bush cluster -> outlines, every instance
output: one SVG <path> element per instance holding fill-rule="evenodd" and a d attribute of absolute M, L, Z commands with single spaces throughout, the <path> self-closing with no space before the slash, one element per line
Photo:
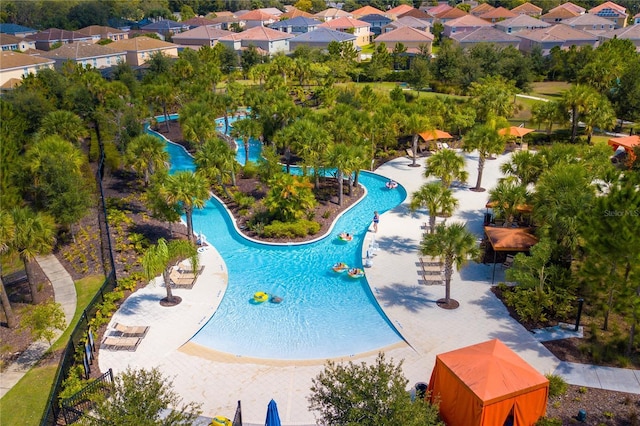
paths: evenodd
<path fill-rule="evenodd" d="M 294 222 L 288 222 L 274 221 L 270 224 L 264 227 L 263 235 L 268 238 L 288 238 L 303 237 L 307 235 L 313 235 L 320 231 L 320 223 L 307 220 L 299 220 Z"/>

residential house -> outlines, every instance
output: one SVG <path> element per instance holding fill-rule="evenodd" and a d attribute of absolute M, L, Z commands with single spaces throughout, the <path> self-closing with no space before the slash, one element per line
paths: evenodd
<path fill-rule="evenodd" d="M 280 19 L 282 20 L 295 18 L 300 16 L 302 17 L 309 18 L 313 18 L 314 16 L 313 14 L 306 12 L 296 8 L 293 6 L 284 6 L 288 9 L 287 10 L 284 14 L 280 15 Z"/>
<path fill-rule="evenodd" d="M 266 8 L 261 8 L 256 10 L 275 16 L 279 19 L 283 14 L 283 13 L 280 9 L 273 7 L 270 7 Z"/>
<path fill-rule="evenodd" d="M 431 24 L 427 21 L 422 20 L 415 18 L 406 16 L 392 22 L 387 25 L 382 29 L 382 34 L 406 26 L 418 29 L 426 32 L 430 32 Z"/>
<path fill-rule="evenodd" d="M 36 34 L 38 31 L 35 29 L 16 24 L 10 23 L 0 23 L 0 33 L 7 34 L 22 38 L 28 35 Z"/>
<path fill-rule="evenodd" d="M 406 4 L 402 4 L 397 6 L 386 11 L 387 16 L 394 20 L 399 18 L 400 16 L 409 12 L 414 9 L 412 6 Z"/>
<path fill-rule="evenodd" d="M 485 20 L 468 14 L 457 19 L 444 23 L 444 27 L 443 34 L 445 37 L 449 37 L 454 34 L 462 32 L 467 32 L 475 30 L 479 28 L 493 26 L 492 24 Z"/>
<path fill-rule="evenodd" d="M 512 12 L 523 15 L 527 15 L 533 17 L 540 17 L 542 14 L 542 8 L 539 7 L 528 2 L 522 4 L 511 9 Z"/>
<path fill-rule="evenodd" d="M 489 12 L 495 9 L 496 8 L 488 3 L 481 3 L 476 6 L 472 8 L 471 8 L 469 13 L 474 16 L 479 17 L 485 13 Z"/>
<path fill-rule="evenodd" d="M 340 43 L 349 43 L 357 48 L 355 43 L 357 38 L 355 35 L 344 32 L 334 30 L 324 27 L 320 27 L 313 31 L 300 34 L 289 40 L 289 46 L 291 51 L 293 51 L 299 46 L 307 46 L 311 48 L 327 49 L 329 44 L 334 41 Z"/>
<path fill-rule="evenodd" d="M 434 15 L 437 21 L 443 24 L 461 17 L 468 16 L 472 16 L 466 12 L 461 9 L 456 8 L 452 8 L 448 10 L 438 14 Z"/>
<path fill-rule="evenodd" d="M 382 33 L 382 28 L 392 22 L 394 22 L 391 19 L 383 15 L 377 14 L 368 14 L 370 15 L 361 16 L 358 20 L 368 23 L 370 26 L 370 30 L 373 35 L 376 36 Z"/>
<path fill-rule="evenodd" d="M 496 28 L 504 32 L 509 34 L 514 33 L 525 30 L 529 30 L 549 27 L 551 24 L 545 22 L 538 19 L 534 18 L 529 15 L 525 14 L 521 14 L 516 17 L 504 20 L 495 24 Z"/>
<path fill-rule="evenodd" d="M 373 14 L 374 15 L 379 15 L 386 16 L 388 15 L 384 12 L 374 7 L 367 5 L 351 12 L 352 17 L 356 19 L 360 19 L 365 16 Z"/>
<path fill-rule="evenodd" d="M 432 6 L 424 8 L 422 6 L 420 9 L 425 11 L 431 15 L 435 17 L 439 14 L 452 9 L 453 7 L 449 5 L 446 3 L 440 3 L 436 6 Z"/>
<path fill-rule="evenodd" d="M 210 19 L 203 17 L 195 17 L 181 22 L 188 26 L 190 30 L 198 27 L 205 26 L 221 29 L 221 24 Z"/>
<path fill-rule="evenodd" d="M 0 88 L 4 90 L 9 89 L 20 83 L 23 77 L 26 77 L 30 74 L 35 74 L 39 71 L 47 68 L 54 69 L 54 61 L 50 59 L 41 57 L 33 56 L 27 54 L 14 51 L 2 51 L 0 54 Z"/>
<path fill-rule="evenodd" d="M 170 38 L 175 34 L 189 30 L 189 25 L 171 20 L 162 20 L 142 26 L 140 29 L 144 31 L 151 32 L 155 32 L 161 35 L 164 39 Z"/>
<path fill-rule="evenodd" d="M 414 8 L 407 12 L 398 16 L 398 19 L 401 19 L 405 17 L 411 17 L 422 20 L 422 21 L 426 21 L 432 24 L 435 22 L 435 17 L 427 12 L 420 9 L 416 9 Z"/>
<path fill-rule="evenodd" d="M 616 28 L 624 28 L 627 24 L 627 20 L 629 15 L 626 10 L 626 8 L 610 1 L 608 1 L 593 8 L 588 11 L 589 14 L 593 14 L 612 21 L 616 24 Z"/>
<path fill-rule="evenodd" d="M 23 37 L 18 37 L 10 34 L 4 33 L 0 33 L 0 50 L 5 51 L 19 51 L 24 52 L 30 49 L 36 49 L 34 40 L 27 39 Z"/>
<path fill-rule="evenodd" d="M 241 29 L 245 27 L 245 21 L 241 18 L 233 14 L 223 14 L 219 13 L 217 17 L 211 18 L 211 20 L 217 24 L 219 24 L 221 29 L 226 30 L 231 30 L 235 28 Z"/>
<path fill-rule="evenodd" d="M 323 23 L 318 27 L 324 27 L 339 31 L 351 33 L 357 37 L 356 45 L 361 47 L 370 44 L 372 39 L 372 34 L 370 31 L 370 27 L 369 23 L 361 21 L 348 17 L 342 17 Z"/>
<path fill-rule="evenodd" d="M 109 44 L 109 48 L 116 50 L 122 50 L 126 52 L 126 62 L 133 67 L 145 64 L 154 54 L 161 53 L 165 56 L 176 58 L 178 55 L 178 45 L 164 41 L 142 36 L 120 41 Z"/>
<path fill-rule="evenodd" d="M 80 41 L 85 42 L 93 42 L 93 37 L 76 31 L 70 31 L 54 28 L 50 28 L 32 35 L 25 36 L 25 38 L 34 42 L 36 46 L 36 49 L 46 51 L 50 50 L 53 46 L 58 44 L 62 45 Z"/>
<path fill-rule="evenodd" d="M 218 42 L 227 46 L 238 52 L 252 45 L 263 50 L 266 54 L 271 55 L 275 54 L 279 52 L 286 53 L 290 52 L 289 40 L 296 36 L 265 27 L 257 26 L 238 33 L 232 33 L 219 39 Z"/>
<path fill-rule="evenodd" d="M 377 37 L 374 42 L 377 46 L 384 43 L 389 51 L 393 51 L 396 45 L 400 43 L 407 48 L 407 54 L 411 56 L 419 54 L 431 54 L 434 37 L 431 33 L 423 31 L 408 26 L 404 26 L 391 31 L 387 32 Z"/>
<path fill-rule="evenodd" d="M 587 31 L 596 34 L 599 32 L 609 31 L 616 28 L 615 22 L 601 17 L 597 15 L 587 14 L 576 16 L 576 17 L 564 20 L 562 23 L 576 29 Z"/>
<path fill-rule="evenodd" d="M 521 39 L 519 50 L 526 52 L 531 52 L 534 48 L 539 47 L 545 56 L 549 54 L 552 48 L 557 47 L 564 49 L 568 49 L 572 46 L 582 47 L 588 45 L 594 48 L 598 45 L 598 37 L 586 31 L 575 29 L 563 24 L 557 24 L 547 28 L 520 31 L 515 35 Z"/>
<path fill-rule="evenodd" d="M 633 25 L 605 32 L 599 34 L 600 43 L 613 38 L 626 39 L 631 41 L 636 47 L 636 51 L 640 53 L 640 24 L 635 24 L 637 25 Z"/>
<path fill-rule="evenodd" d="M 231 32 L 210 26 L 200 26 L 173 36 L 173 43 L 184 46 L 191 47 L 196 47 L 207 46 L 211 47 L 215 46 L 220 38 L 231 34 Z"/>
<path fill-rule="evenodd" d="M 245 23 L 245 28 L 252 28 L 260 26 L 269 26 L 269 25 L 279 21 L 279 19 L 277 16 L 266 13 L 259 9 L 255 9 L 241 16 Z"/>
<path fill-rule="evenodd" d="M 123 40 L 129 38 L 127 31 L 122 30 L 107 26 L 93 25 L 78 30 L 78 32 L 88 35 L 92 37 L 94 43 L 95 43 L 101 40 L 107 40 L 116 41 Z"/>
<path fill-rule="evenodd" d="M 561 22 L 567 19 L 573 18 L 581 14 L 571 9 L 559 8 L 555 8 L 555 10 L 551 10 L 545 14 L 541 15 L 540 20 L 552 24 L 556 24 Z"/>
<path fill-rule="evenodd" d="M 479 16 L 481 19 L 485 19 L 489 22 L 494 23 L 515 17 L 517 16 L 517 14 L 503 7 L 498 7 Z"/>
<path fill-rule="evenodd" d="M 505 48 L 511 46 L 518 49 L 520 43 L 520 39 L 514 35 L 505 32 L 493 27 L 483 27 L 472 31 L 453 34 L 450 37 L 453 41 L 464 49 L 470 48 L 480 43 L 489 43 L 501 48 Z"/>
<path fill-rule="evenodd" d="M 353 16 L 349 13 L 344 11 L 336 8 L 329 8 L 319 12 L 313 15 L 314 18 L 326 22 L 341 18 L 349 18 Z"/>
<path fill-rule="evenodd" d="M 113 42 L 108 46 L 103 46 L 98 44 L 83 42 L 71 43 L 46 52 L 42 52 L 40 56 L 54 60 L 56 69 L 61 69 L 66 62 L 70 61 L 75 63 L 84 67 L 90 67 L 98 69 L 107 68 L 122 63 L 126 62 L 126 51 L 112 48 Z"/>
<path fill-rule="evenodd" d="M 280 31 L 285 33 L 297 35 L 313 31 L 317 29 L 322 22 L 316 19 L 309 18 L 300 16 L 294 18 L 282 20 L 277 22 L 270 25 L 269 28 Z"/>
<path fill-rule="evenodd" d="M 551 12 L 561 9 L 569 10 L 574 12 L 579 15 L 585 13 L 586 9 L 571 2 L 565 2 L 556 7 L 549 10 Z"/>

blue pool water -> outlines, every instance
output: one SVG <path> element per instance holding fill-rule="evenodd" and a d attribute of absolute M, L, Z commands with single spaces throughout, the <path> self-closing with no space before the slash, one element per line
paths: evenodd
<path fill-rule="evenodd" d="M 344 274 L 336 274 L 330 267 L 339 260 L 353 266 L 362 267 L 361 252 L 363 244 L 371 239 L 367 231 L 375 209 L 381 213 L 400 204 L 406 198 L 406 191 L 401 187 L 391 191 L 385 187 L 386 179 L 373 173 L 361 172 L 360 181 L 368 190 L 367 196 L 338 220 L 330 235 L 317 242 L 300 245 L 275 246 L 251 242 L 238 234 L 222 205 L 214 198 L 208 201 L 205 208 L 194 213 L 194 230 L 205 234 L 207 241 L 219 251 L 228 268 L 229 284 L 220 306 L 212 317 L 191 340 L 206 347 L 235 355 L 271 359 L 317 359 L 350 355 L 378 349 L 403 340 L 379 308 L 365 279 L 353 279 Z M 168 143 L 167 148 L 171 158 L 172 171 L 193 169 L 191 158 L 180 146 Z M 253 294 L 259 291 L 280 296 L 284 301 L 279 304 L 253 302 Z M 342 230 L 354 234 L 354 240 L 349 243 L 340 242 L 336 237 Z"/>

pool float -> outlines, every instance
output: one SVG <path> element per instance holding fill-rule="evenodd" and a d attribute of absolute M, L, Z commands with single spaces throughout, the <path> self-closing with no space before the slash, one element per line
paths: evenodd
<path fill-rule="evenodd" d="M 338 237 L 339 240 L 347 242 L 352 241 L 353 237 L 352 235 L 344 232 L 343 232 L 339 234 Z"/>
<path fill-rule="evenodd" d="M 339 263 L 334 264 L 332 268 L 333 270 L 334 271 L 338 273 L 342 273 L 346 271 L 349 267 L 348 265 L 342 262 L 337 262 Z"/>
<path fill-rule="evenodd" d="M 358 268 L 350 268 L 348 272 L 349 277 L 354 278 L 361 278 L 364 276 L 364 272 L 362 269 Z"/>
<path fill-rule="evenodd" d="M 222 416 L 217 416 L 212 419 L 210 426 L 232 426 L 233 424 L 230 419 L 227 418 Z"/>
<path fill-rule="evenodd" d="M 397 182 L 390 180 L 385 184 L 388 189 L 393 189 L 397 188 L 398 184 Z"/>
<path fill-rule="evenodd" d="M 273 303 L 277 304 L 282 302 L 284 300 L 281 297 L 277 296 L 273 296 L 272 298 L 271 296 L 270 302 Z"/>
<path fill-rule="evenodd" d="M 266 301 L 269 300 L 269 296 L 267 293 L 263 292 L 256 292 L 253 297 L 254 301 L 258 303 L 261 303 Z"/>

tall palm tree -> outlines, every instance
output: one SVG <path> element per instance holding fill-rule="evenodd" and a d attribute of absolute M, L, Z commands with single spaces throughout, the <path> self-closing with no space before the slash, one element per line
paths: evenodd
<path fill-rule="evenodd" d="M 64 139 L 77 145 L 80 140 L 89 136 L 89 131 L 79 116 L 70 111 L 64 110 L 58 110 L 48 113 L 42 120 L 38 133 L 40 137 L 43 137 L 51 135 L 58 135 Z"/>
<path fill-rule="evenodd" d="M 532 108 L 532 121 L 539 125 L 544 125 L 547 135 L 550 135 L 553 127 L 554 123 L 567 121 L 559 101 L 541 102 L 536 103 Z"/>
<path fill-rule="evenodd" d="M 172 305 L 180 304 L 181 298 L 173 296 L 170 281 L 170 267 L 180 259 L 190 258 L 193 272 L 198 270 L 198 261 L 197 250 L 195 246 L 192 242 L 184 240 L 174 240 L 168 243 L 164 238 L 161 238 L 156 245 L 149 247 L 143 256 L 142 262 L 145 278 L 150 280 L 161 274 L 164 281 L 167 295 L 165 300 Z"/>
<path fill-rule="evenodd" d="M 193 219 L 192 217 L 194 208 L 203 208 L 209 196 L 207 181 L 202 175 L 188 171 L 181 171 L 169 176 L 165 183 L 165 194 L 169 203 L 180 203 L 186 217 L 188 238 L 191 243 L 195 243 L 195 237 L 193 233 Z"/>
<path fill-rule="evenodd" d="M 168 167 L 169 155 L 164 149 L 164 144 L 160 139 L 148 134 L 143 134 L 132 139 L 128 145 L 125 157 L 126 161 L 136 173 L 143 175 L 144 185 L 146 188 L 149 184 L 151 176 L 158 170 Z"/>
<path fill-rule="evenodd" d="M 466 152 L 470 152 L 476 150 L 478 151 L 478 170 L 476 186 L 472 190 L 479 191 L 484 191 L 481 185 L 485 162 L 487 158 L 494 154 L 498 154 L 503 152 L 506 144 L 505 138 L 498 133 L 500 127 L 504 124 L 506 124 L 506 120 L 490 120 L 484 124 L 478 125 L 471 129 L 465 136 L 463 140 L 463 147 Z"/>
<path fill-rule="evenodd" d="M 181 124 L 184 136 L 187 140 L 196 142 L 198 146 L 202 145 L 206 140 L 215 136 L 216 132 L 216 126 L 214 117 L 212 115 L 199 111 L 194 114 L 186 116 L 181 120 Z"/>
<path fill-rule="evenodd" d="M 231 132 L 231 136 L 235 138 L 240 138 L 243 142 L 245 150 L 245 164 L 249 164 L 249 142 L 250 138 L 258 138 L 262 133 L 262 129 L 259 121 L 249 118 L 238 120 L 233 124 Z"/>
<path fill-rule="evenodd" d="M 510 226 L 514 221 L 518 211 L 518 207 L 526 203 L 528 195 L 525 187 L 517 184 L 507 179 L 502 179 L 489 193 L 489 201 L 496 203 L 494 209 L 498 215 L 505 219 L 505 226 Z"/>
<path fill-rule="evenodd" d="M 458 200 L 453 195 L 452 191 L 448 188 L 446 188 L 437 182 L 431 182 L 421 186 L 420 189 L 412 194 L 412 199 L 410 203 L 410 210 L 414 211 L 422 207 L 426 207 L 429 212 L 429 229 L 430 233 L 435 233 L 436 219 L 437 215 L 451 216 L 458 204 Z"/>
<path fill-rule="evenodd" d="M 404 133 L 412 135 L 412 156 L 413 158 L 411 166 L 413 167 L 417 167 L 416 161 L 418 145 L 419 133 L 424 132 L 431 129 L 431 124 L 427 118 L 417 113 L 413 113 L 407 117 L 404 123 Z"/>
<path fill-rule="evenodd" d="M 329 166 L 334 167 L 337 169 L 336 177 L 338 185 L 338 205 L 341 206 L 344 198 L 343 191 L 343 183 L 345 175 L 350 175 L 351 170 L 349 170 L 350 163 L 351 151 L 349 147 L 342 143 L 333 143 L 328 149 L 328 158 Z"/>
<path fill-rule="evenodd" d="M 211 185 L 216 182 L 223 187 L 224 191 L 228 194 L 226 184 L 230 181 L 234 187 L 236 184 L 236 172 L 238 171 L 239 165 L 236 160 L 234 152 L 230 149 L 226 142 L 220 139 L 216 138 L 207 140 L 196 152 L 194 156 L 195 163 L 197 167 L 197 171 L 208 179 Z"/>
<path fill-rule="evenodd" d="M 40 303 L 40 295 L 34 274 L 32 262 L 36 256 L 40 255 L 47 254 L 51 251 L 56 241 L 55 234 L 55 225 L 52 219 L 48 216 L 41 213 L 35 213 L 27 208 L 13 208 L 12 213 L 15 229 L 14 239 L 9 244 L 12 251 L 19 254 L 20 258 L 23 262 L 29 285 L 33 303 L 36 304 Z"/>
<path fill-rule="evenodd" d="M 442 257 L 444 264 L 445 286 L 445 298 L 438 300 L 438 304 L 442 307 L 451 309 L 458 307 L 458 302 L 450 298 L 450 291 L 451 281 L 454 265 L 458 272 L 469 257 L 477 257 L 479 253 L 479 249 L 477 245 L 475 236 L 467 230 L 464 224 L 455 223 L 448 226 L 441 224 L 437 225 L 434 233 L 424 234 L 420 250 L 423 255 L 438 256 Z"/>
<path fill-rule="evenodd" d="M 581 116 L 597 106 L 598 94 L 596 90 L 586 85 L 576 85 L 563 92 L 562 98 L 562 102 L 566 110 L 570 113 L 571 125 L 571 141 L 572 143 L 576 142 L 578 123 L 580 122 Z"/>
<path fill-rule="evenodd" d="M 591 144 L 592 135 L 595 127 L 604 130 L 610 130 L 615 126 L 617 119 L 616 114 L 610 101 L 604 95 L 598 95 L 594 108 L 590 108 L 583 116 L 583 120 L 585 127 L 585 131 L 587 135 L 587 143 Z"/>
<path fill-rule="evenodd" d="M 176 96 L 173 88 L 170 83 L 161 81 L 150 85 L 147 91 L 147 98 L 153 105 L 161 107 L 167 132 L 170 130 L 168 109 L 175 102 Z"/>
<path fill-rule="evenodd" d="M 454 151 L 450 149 L 442 149 L 427 159 L 426 164 L 425 177 L 429 178 L 432 176 L 439 178 L 443 187 L 449 188 L 454 179 L 464 183 L 468 178 L 468 173 L 465 169 L 465 159 Z"/>
<path fill-rule="evenodd" d="M 529 184 L 535 183 L 542 172 L 546 169 L 545 164 L 545 157 L 529 151 L 518 151 L 513 154 L 509 162 L 502 164 L 501 169 L 502 173 L 516 178 L 522 186 L 526 188 Z"/>
<path fill-rule="evenodd" d="M 7 210 L 0 210 L 0 255 L 3 254 L 9 250 L 11 241 L 15 238 L 15 226 L 12 215 Z M 10 328 L 15 328 L 17 324 L 16 318 L 9 301 L 4 283 L 2 279 L 2 264 L 0 261 L 0 300 L 7 322 L 7 326 Z"/>

